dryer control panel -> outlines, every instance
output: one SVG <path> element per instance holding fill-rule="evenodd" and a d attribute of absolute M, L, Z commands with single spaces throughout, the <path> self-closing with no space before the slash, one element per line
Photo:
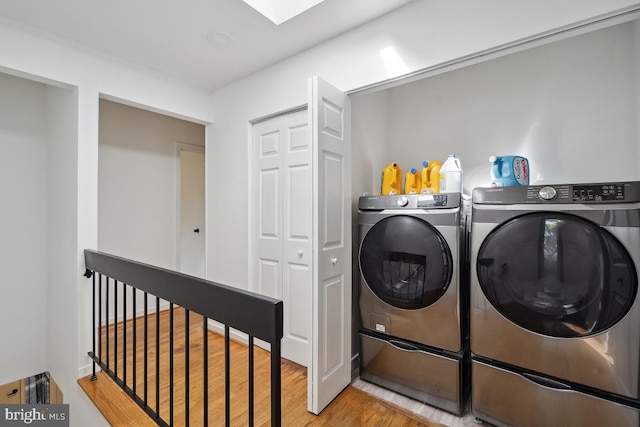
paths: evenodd
<path fill-rule="evenodd" d="M 621 201 L 625 200 L 625 188 L 623 184 L 606 184 L 602 185 L 574 185 L 572 193 L 573 201 Z"/>
<path fill-rule="evenodd" d="M 640 202 L 640 182 L 614 182 L 608 183 L 562 184 L 500 187 L 478 188 L 474 189 L 472 199 L 474 203 L 486 204 L 559 203 L 579 203 L 583 204 L 594 203 L 617 203 Z"/>

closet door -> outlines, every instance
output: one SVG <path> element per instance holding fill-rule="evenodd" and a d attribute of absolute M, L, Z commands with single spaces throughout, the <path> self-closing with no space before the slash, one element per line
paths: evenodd
<path fill-rule="evenodd" d="M 304 366 L 308 366 L 310 325 L 312 271 L 311 266 L 312 253 L 311 246 L 311 209 L 310 134 L 305 110 L 273 118 L 255 125 L 253 129 L 254 157 L 254 188 L 257 195 L 256 208 L 252 213 L 253 221 L 254 273 L 253 290 L 262 294 L 282 299 L 284 303 L 284 335 L 282 343 L 282 356 Z"/>
<path fill-rule="evenodd" d="M 314 270 L 312 300 L 312 354 L 308 377 L 308 410 L 317 415 L 350 383 L 351 377 L 351 224 L 351 213 L 352 209 L 350 168 L 351 164 L 349 100 L 346 95 L 317 77 L 309 80 L 309 120 L 312 126 L 313 163 L 313 212 Z"/>

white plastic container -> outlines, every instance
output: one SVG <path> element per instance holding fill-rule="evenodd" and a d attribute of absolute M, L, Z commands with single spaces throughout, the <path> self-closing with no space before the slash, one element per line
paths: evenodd
<path fill-rule="evenodd" d="M 454 154 L 450 154 L 446 161 L 442 165 L 440 169 L 440 176 L 439 183 L 440 193 L 463 193 L 463 173 L 460 161 Z"/>

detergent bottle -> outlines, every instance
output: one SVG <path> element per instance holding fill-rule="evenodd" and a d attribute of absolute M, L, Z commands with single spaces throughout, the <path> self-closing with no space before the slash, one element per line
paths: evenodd
<path fill-rule="evenodd" d="M 402 193 L 402 170 L 397 163 L 394 162 L 388 165 L 383 171 L 382 191 L 381 192 L 382 195 L 394 195 Z"/>
<path fill-rule="evenodd" d="M 442 165 L 440 162 L 430 160 L 428 161 L 423 161 L 423 166 L 421 174 L 421 193 L 439 193 L 439 181 L 440 169 Z"/>
<path fill-rule="evenodd" d="M 463 192 L 463 182 L 462 184 L 463 173 L 460 161 L 454 154 L 450 154 L 446 161 L 441 166 L 439 176 L 439 187 L 440 193 L 450 193 L 454 192 L 461 193 Z"/>
<path fill-rule="evenodd" d="M 412 168 L 411 170 L 407 172 L 405 179 L 404 192 L 406 194 L 419 194 L 421 191 L 421 173 L 416 168 Z"/>
<path fill-rule="evenodd" d="M 492 186 L 506 186 L 529 185 L 529 166 L 528 161 L 526 158 L 519 156 L 491 156 L 489 160 L 492 164 L 491 170 Z"/>

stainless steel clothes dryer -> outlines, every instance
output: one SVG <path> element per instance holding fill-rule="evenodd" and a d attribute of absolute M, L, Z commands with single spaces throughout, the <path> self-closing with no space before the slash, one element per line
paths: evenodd
<path fill-rule="evenodd" d="M 465 387 L 464 340 L 465 325 L 460 288 L 460 244 L 462 235 L 460 194 L 432 194 L 360 197 L 358 219 L 359 227 L 359 301 L 361 353 L 361 377 L 367 380 L 455 413 L 460 413 L 464 406 Z"/>
<path fill-rule="evenodd" d="M 475 416 L 500 426 L 586 426 L 597 425 L 640 426 L 640 302 L 638 298 L 638 264 L 640 260 L 640 182 L 508 187 L 474 189 L 472 198 L 470 299 L 472 370 L 472 408 Z"/>

